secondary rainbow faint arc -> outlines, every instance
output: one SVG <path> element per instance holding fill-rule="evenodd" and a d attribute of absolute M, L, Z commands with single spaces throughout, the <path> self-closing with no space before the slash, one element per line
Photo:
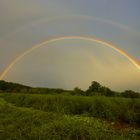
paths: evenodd
<path fill-rule="evenodd" d="M 65 40 L 73 40 L 71 39 L 84 40 L 94 42 L 104 45 L 113 49 L 125 57 L 135 66 L 140 70 L 140 63 L 135 60 L 125 52 L 122 50 L 118 48 L 116 48 L 118 47 L 112 44 L 99 39 L 93 37 L 77 36 L 62 36 L 64 37 L 59 37 L 47 40 L 43 42 L 32 47 L 24 52 L 13 60 L 4 70 L 0 76 L 0 80 L 2 80 L 14 65 L 19 61 L 25 56 L 34 50 L 42 46 L 53 42 Z"/>

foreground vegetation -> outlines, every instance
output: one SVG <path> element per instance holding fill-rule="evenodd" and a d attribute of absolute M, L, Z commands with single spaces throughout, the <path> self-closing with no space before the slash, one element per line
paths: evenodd
<path fill-rule="evenodd" d="M 121 98 L 113 97 L 108 98 L 108 97 L 97 96 L 89 97 L 78 96 L 66 95 L 48 95 L 28 94 L 10 94 L 6 93 L 3 97 L 6 101 L 11 103 L 19 107 L 27 107 L 41 110 L 47 112 L 55 112 L 67 114 L 71 115 L 78 115 L 85 114 L 90 117 L 93 117 L 105 119 L 109 121 L 122 121 L 128 123 L 135 123 L 140 124 L 140 99 Z"/>
<path fill-rule="evenodd" d="M 127 140 L 135 140 L 140 138 L 140 127 L 139 129 L 140 121 L 140 99 L 136 99 L 120 98 L 114 97 L 110 98 L 101 96 L 99 97 L 95 96 L 91 97 L 81 96 L 63 95 L 53 94 L 55 95 L 33 94 L 8 93 L 4 93 L 0 95 L 0 138 L 3 140 L 66 140 Z"/>
<path fill-rule="evenodd" d="M 77 87 L 72 90 L 57 89 L 43 88 L 35 88 L 10 82 L 0 81 L 0 140 L 140 140 L 140 94 L 131 90 L 127 90 L 121 93 L 113 91 L 109 88 L 101 85 L 94 80 L 86 91 L 84 91 Z"/>

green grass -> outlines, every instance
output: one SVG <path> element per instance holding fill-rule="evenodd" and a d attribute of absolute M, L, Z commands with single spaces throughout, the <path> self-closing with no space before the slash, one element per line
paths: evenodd
<path fill-rule="evenodd" d="M 26 107 L 31 107 L 35 109 L 37 109 L 48 112 L 56 112 L 73 115 L 77 115 L 86 114 L 90 117 L 94 117 L 106 119 L 110 121 L 117 121 L 119 120 L 124 121 L 128 123 L 140 123 L 140 99 L 133 99 L 114 97 L 110 98 L 101 96 L 85 97 L 81 96 L 76 96 L 68 95 L 70 96 L 58 95 L 46 95 L 18 94 L 8 94 L 4 96 L 5 100 L 14 104 L 17 106 Z"/>
<path fill-rule="evenodd" d="M 52 95 L 48 95 L 16 94 L 1 94 L 0 97 L 0 140 L 134 140 L 139 138 L 140 132 L 140 128 L 134 128 L 130 126 L 124 128 L 120 130 L 115 127 L 111 122 L 114 121 L 124 120 L 130 124 L 133 123 L 138 124 L 138 118 L 140 105 L 139 100 L 134 100 L 121 98 L 89 97 L 74 96 Z M 128 112 L 132 115 L 127 116 Z M 129 109 L 129 111 L 126 110 Z M 124 114 L 127 113 L 127 115 Z"/>

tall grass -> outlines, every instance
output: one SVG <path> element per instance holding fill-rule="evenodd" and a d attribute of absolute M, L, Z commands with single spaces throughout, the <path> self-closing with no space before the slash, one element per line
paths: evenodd
<path fill-rule="evenodd" d="M 101 139 L 108 140 L 131 140 L 136 138 L 136 135 L 132 135 L 127 133 L 121 133 L 117 131 L 116 131 L 107 123 L 99 119 L 92 118 L 88 117 L 78 116 L 73 116 L 61 114 L 44 112 L 40 110 L 36 110 L 31 108 L 19 107 L 17 107 L 7 102 L 0 98 L 0 139 L 3 140 L 103 140 Z"/>
<path fill-rule="evenodd" d="M 30 107 L 36 109 L 37 109 L 48 112 L 60 112 L 58 113 L 77 115 L 85 114 L 90 117 L 93 117 L 106 119 L 110 121 L 120 121 L 118 120 L 124 121 L 128 123 L 140 123 L 140 99 L 136 99 L 120 98 L 114 97 L 110 98 L 101 96 L 85 97 L 81 96 L 76 96 L 68 95 L 70 96 L 58 95 L 44 95 L 16 94 L 8 94 L 4 96 L 4 99 L 16 105 L 17 106 L 26 107 Z"/>

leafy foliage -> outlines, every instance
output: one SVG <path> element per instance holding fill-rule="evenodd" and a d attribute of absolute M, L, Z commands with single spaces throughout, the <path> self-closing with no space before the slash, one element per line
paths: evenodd
<path fill-rule="evenodd" d="M 140 130 L 138 129 L 129 129 L 125 132 L 118 130 L 113 127 L 111 123 L 103 121 L 103 120 L 91 117 L 89 117 L 86 115 L 74 115 L 70 113 L 69 115 L 68 115 L 63 112 L 64 113 L 55 112 L 55 110 L 51 111 L 52 112 L 44 111 L 41 109 L 34 109 L 37 102 L 37 96 L 39 97 L 38 100 L 42 96 L 42 100 L 49 95 L 25 95 L 27 97 L 22 97 L 23 95 L 19 94 L 15 94 L 11 96 L 6 94 L 7 98 L 7 99 L 11 97 L 12 98 L 16 100 L 17 100 L 16 95 L 20 99 L 22 99 L 22 104 L 26 104 L 26 102 L 32 98 L 36 97 L 36 101 L 35 99 L 34 102 L 30 102 L 30 105 L 28 105 L 28 108 L 21 106 L 23 107 L 18 107 L 12 104 L 7 102 L 3 99 L 6 96 L 1 94 L 0 101 L 0 138 L 3 140 L 13 140 L 11 139 L 18 140 L 54 140 L 95 140 L 93 139 L 100 140 L 102 139 L 107 140 L 117 140 L 121 139 L 126 140 L 130 139 L 131 140 L 137 139 L 139 134 L 140 134 Z M 76 96 L 72 96 L 77 100 L 78 98 Z M 23 98 L 27 99 L 23 101 Z M 49 100 L 44 99 L 48 102 Z M 39 101 L 40 103 L 41 105 L 41 101 Z M 70 99 L 72 100 L 71 96 Z M 51 103 L 50 106 L 52 105 Z"/>

